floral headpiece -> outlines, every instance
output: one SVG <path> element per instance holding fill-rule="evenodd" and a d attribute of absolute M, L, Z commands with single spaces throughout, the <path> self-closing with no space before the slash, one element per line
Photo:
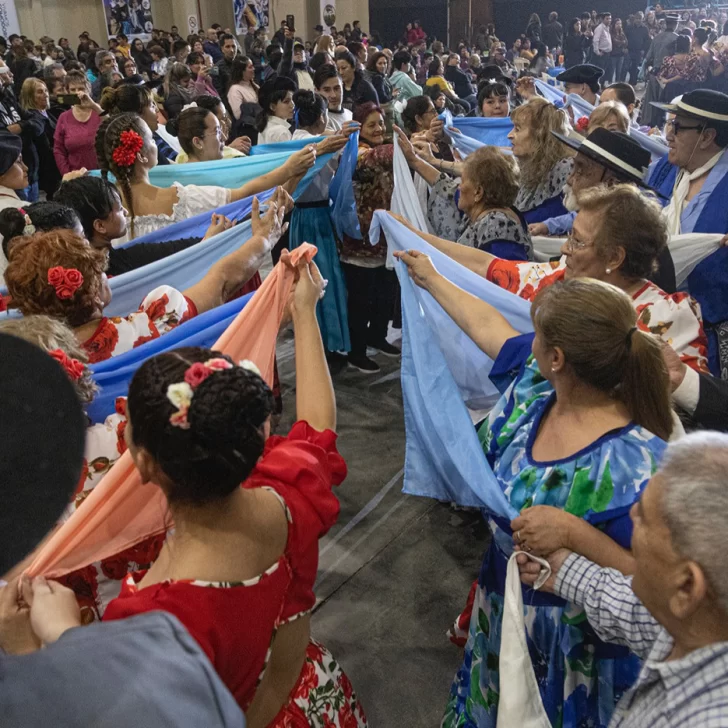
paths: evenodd
<path fill-rule="evenodd" d="M 166 397 L 177 409 L 170 417 L 170 425 L 184 429 L 190 429 L 188 415 L 194 392 L 204 381 L 218 371 L 228 370 L 234 367 L 228 360 L 221 358 L 212 358 L 203 363 L 197 362 L 188 367 L 184 374 L 184 381 L 168 385 Z M 260 375 L 260 371 L 253 362 L 245 360 L 240 363 L 241 367 Z"/>
<path fill-rule="evenodd" d="M 140 152 L 143 146 L 143 139 L 135 130 L 127 130 L 121 133 L 119 145 L 113 150 L 112 159 L 118 166 L 125 167 L 131 166 L 135 163 L 137 154 Z"/>
<path fill-rule="evenodd" d="M 70 379 L 75 382 L 79 380 L 83 374 L 86 366 L 80 361 L 67 355 L 63 350 L 59 349 L 49 350 L 49 355 L 59 363 L 66 372 Z"/>
<path fill-rule="evenodd" d="M 83 285 L 84 279 L 82 273 L 78 270 L 74 268 L 65 268 L 61 266 L 56 266 L 49 269 L 47 275 L 47 280 L 48 284 L 54 287 L 56 295 L 59 299 L 66 300 L 71 299 L 79 288 Z"/>
<path fill-rule="evenodd" d="M 575 131 L 583 135 L 585 135 L 588 129 L 589 121 L 589 117 L 583 116 L 578 119 L 575 125 Z"/>

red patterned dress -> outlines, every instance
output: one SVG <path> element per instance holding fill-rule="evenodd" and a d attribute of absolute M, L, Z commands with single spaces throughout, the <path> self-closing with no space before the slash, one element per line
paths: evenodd
<path fill-rule="evenodd" d="M 331 489 L 346 477 L 346 465 L 336 449 L 336 434 L 330 431 L 318 432 L 304 422 L 297 422 L 287 437 L 273 436 L 268 439 L 263 456 L 242 487 L 269 489 L 279 498 L 288 520 L 288 539 L 285 551 L 278 561 L 257 577 L 243 582 L 214 582 L 190 580 L 164 581 L 140 589 L 136 584 L 144 574 L 126 578 L 120 597 L 110 603 L 104 615 L 105 620 L 119 619 L 154 610 L 164 610 L 177 616 L 206 653 L 220 676 L 244 711 L 250 706 L 267 666 L 271 644 L 279 627 L 309 613 L 315 604 L 314 586 L 318 565 L 318 541 L 337 521 L 340 504 Z M 348 679 L 326 648 L 311 639 L 300 676 L 287 702 L 269 725 L 274 728 L 284 728 L 314 726 L 318 728 L 364 728 L 367 724 L 363 711 Z"/>
<path fill-rule="evenodd" d="M 125 317 L 103 317 L 92 335 L 83 345 L 90 363 L 97 363 L 121 354 L 159 337 L 176 326 L 197 315 L 196 305 L 181 292 L 169 286 L 159 286 L 147 295 L 142 302 L 138 311 Z"/>

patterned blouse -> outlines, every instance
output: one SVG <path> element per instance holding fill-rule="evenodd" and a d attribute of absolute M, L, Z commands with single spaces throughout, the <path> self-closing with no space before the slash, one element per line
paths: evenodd
<path fill-rule="evenodd" d="M 699 304 L 686 293 L 667 293 L 651 282 L 644 280 L 644 285 L 632 296 L 637 315 L 637 325 L 640 330 L 657 335 L 672 347 L 686 365 L 700 372 L 708 373 L 707 350 L 708 341 L 704 331 Z M 496 259 L 491 263 L 486 276 L 488 280 L 531 302 L 541 289 L 563 279 L 566 271 L 564 257 L 558 262 L 536 263 Z"/>
<path fill-rule="evenodd" d="M 492 241 L 510 241 L 525 246 L 527 259 L 533 259 L 533 252 L 531 238 L 527 227 L 503 212 L 495 210 L 487 212 L 473 222 L 459 210 L 456 198 L 459 182 L 442 173 L 432 188 L 428 203 L 428 219 L 436 236 L 471 247 L 483 249 Z"/>
<path fill-rule="evenodd" d="M 561 193 L 568 177 L 571 173 L 573 165 L 573 158 L 566 158 L 558 161 L 550 171 L 546 178 L 539 186 L 532 190 L 528 190 L 523 187 L 520 188 L 515 202 L 515 207 L 522 212 L 526 212 L 537 207 L 546 201 L 555 197 Z"/>
<path fill-rule="evenodd" d="M 701 56 L 691 53 L 680 63 L 675 56 L 669 56 L 664 59 L 659 72 L 659 77 L 664 80 L 670 80 L 678 77 L 687 82 L 701 83 L 707 81 L 708 64 L 704 63 Z"/>

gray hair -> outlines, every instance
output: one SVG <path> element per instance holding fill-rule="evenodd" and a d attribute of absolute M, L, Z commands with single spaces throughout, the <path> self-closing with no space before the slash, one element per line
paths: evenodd
<path fill-rule="evenodd" d="M 115 55 L 111 51 L 102 49 L 96 52 L 95 57 L 95 64 L 97 68 L 100 68 L 101 63 L 106 57 L 110 57 L 115 58 Z"/>
<path fill-rule="evenodd" d="M 711 586 L 718 596 L 719 607 L 728 615 L 728 583 L 725 578 L 722 561 L 715 556 L 715 544 L 724 544 L 728 539 L 728 522 L 725 517 L 728 510 L 728 434 L 703 431 L 690 434 L 669 445 L 662 461 L 659 473 L 663 481 L 662 498 L 662 509 L 670 531 L 674 549 L 681 556 L 699 564 Z"/>
<path fill-rule="evenodd" d="M 63 64 L 57 62 L 48 65 L 44 67 L 43 72 L 44 80 L 48 80 L 52 79 L 56 70 L 61 70 L 65 72 Z"/>

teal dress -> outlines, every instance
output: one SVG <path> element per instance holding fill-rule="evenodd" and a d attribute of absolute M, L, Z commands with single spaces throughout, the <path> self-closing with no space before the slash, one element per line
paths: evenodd
<path fill-rule="evenodd" d="M 557 507 L 588 521 L 628 549 L 631 541 L 630 507 L 636 502 L 656 468 L 666 446 L 664 441 L 635 423 L 615 429 L 569 458 L 550 462 L 534 461 L 531 450 L 542 418 L 556 400 L 552 385 L 543 377 L 533 356 L 529 356 L 516 378 L 481 427 L 478 434 L 494 473 L 508 499 L 518 512 L 535 504 Z M 640 663 L 627 649 L 600 642 L 590 627 L 582 610 L 554 596 L 523 587 L 528 647 L 544 706 L 553 726 L 561 728 L 606 728 L 619 698 L 637 678 Z M 454 680 L 442 725 L 446 727 L 488 728 L 496 726 L 499 694 L 499 656 L 506 566 L 513 549 L 512 533 L 506 520 L 490 517 L 489 522 L 493 537 L 480 572 L 463 663 Z"/>

